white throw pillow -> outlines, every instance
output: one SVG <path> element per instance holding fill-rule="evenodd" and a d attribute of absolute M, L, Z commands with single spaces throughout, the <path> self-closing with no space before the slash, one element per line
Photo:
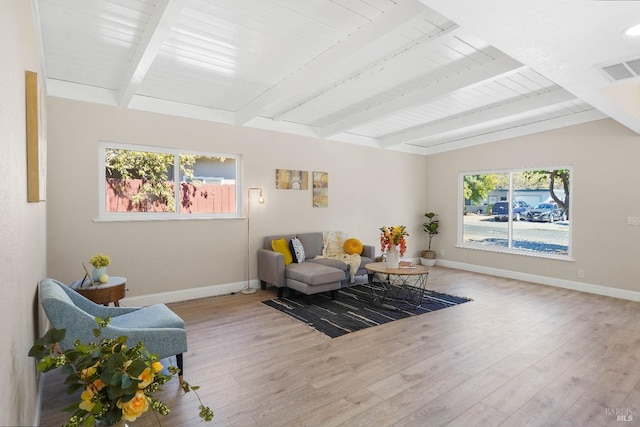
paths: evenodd
<path fill-rule="evenodd" d="M 347 236 L 346 232 L 335 231 L 323 232 L 324 247 L 323 250 L 323 256 L 330 257 L 338 257 L 344 254 L 343 246 Z"/>

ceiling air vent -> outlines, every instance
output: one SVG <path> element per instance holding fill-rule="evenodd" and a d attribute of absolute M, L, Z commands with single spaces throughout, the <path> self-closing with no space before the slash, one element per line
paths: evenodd
<path fill-rule="evenodd" d="M 632 60 L 626 61 L 605 66 L 601 67 L 602 71 L 606 73 L 608 77 L 615 81 L 638 77 L 640 76 L 640 59 L 634 59 Z"/>

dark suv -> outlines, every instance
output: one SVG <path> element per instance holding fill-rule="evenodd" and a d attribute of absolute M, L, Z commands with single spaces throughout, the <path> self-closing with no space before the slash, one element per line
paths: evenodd
<path fill-rule="evenodd" d="M 492 212 L 495 221 L 507 221 L 509 214 L 509 202 L 497 202 L 493 205 Z M 513 220 L 517 221 L 522 220 L 526 218 L 530 208 L 526 202 L 520 201 L 514 201 L 512 206 L 513 212 Z"/>

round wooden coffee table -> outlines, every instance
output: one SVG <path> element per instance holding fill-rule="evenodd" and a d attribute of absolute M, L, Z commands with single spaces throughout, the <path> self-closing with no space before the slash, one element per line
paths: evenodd
<path fill-rule="evenodd" d="M 79 280 L 73 282 L 69 285 L 74 290 L 97 304 L 108 305 L 112 302 L 115 306 L 119 306 L 119 300 L 125 297 L 126 288 L 125 287 L 127 280 L 125 277 L 114 276 L 110 276 L 107 284 L 99 284 L 86 280 L 83 282 Z"/>
<path fill-rule="evenodd" d="M 391 307 L 399 309 L 407 305 L 415 309 L 420 308 L 426 288 L 427 280 L 430 268 L 420 265 L 415 265 L 410 267 L 392 268 L 388 268 L 386 262 L 377 262 L 364 265 L 369 274 L 369 285 L 373 302 L 380 305 L 390 305 Z"/>

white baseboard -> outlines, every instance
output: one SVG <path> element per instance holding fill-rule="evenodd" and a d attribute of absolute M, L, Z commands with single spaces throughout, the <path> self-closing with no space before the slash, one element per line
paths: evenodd
<path fill-rule="evenodd" d="M 43 424 L 41 424 L 41 410 L 43 402 L 42 397 L 43 399 L 44 381 L 44 374 L 39 372 L 36 374 L 38 375 L 37 382 L 38 382 L 37 387 L 36 397 L 35 414 L 34 413 L 35 419 L 35 425 L 39 426 Z"/>
<path fill-rule="evenodd" d="M 246 287 L 246 281 L 201 287 L 181 290 L 130 297 L 125 298 L 120 301 L 122 305 L 131 307 L 138 306 L 148 306 L 153 304 L 164 303 L 164 304 L 184 301 L 216 296 L 226 295 L 239 292 Z M 252 288 L 259 289 L 260 285 L 259 280 L 254 280 L 249 283 Z"/>
<path fill-rule="evenodd" d="M 640 301 L 640 292 L 609 287 L 601 285 L 585 283 L 519 272 L 452 261 L 437 259 L 436 265 L 462 270 L 480 273 L 530 282 L 573 290 L 606 296 L 635 301 Z"/>

